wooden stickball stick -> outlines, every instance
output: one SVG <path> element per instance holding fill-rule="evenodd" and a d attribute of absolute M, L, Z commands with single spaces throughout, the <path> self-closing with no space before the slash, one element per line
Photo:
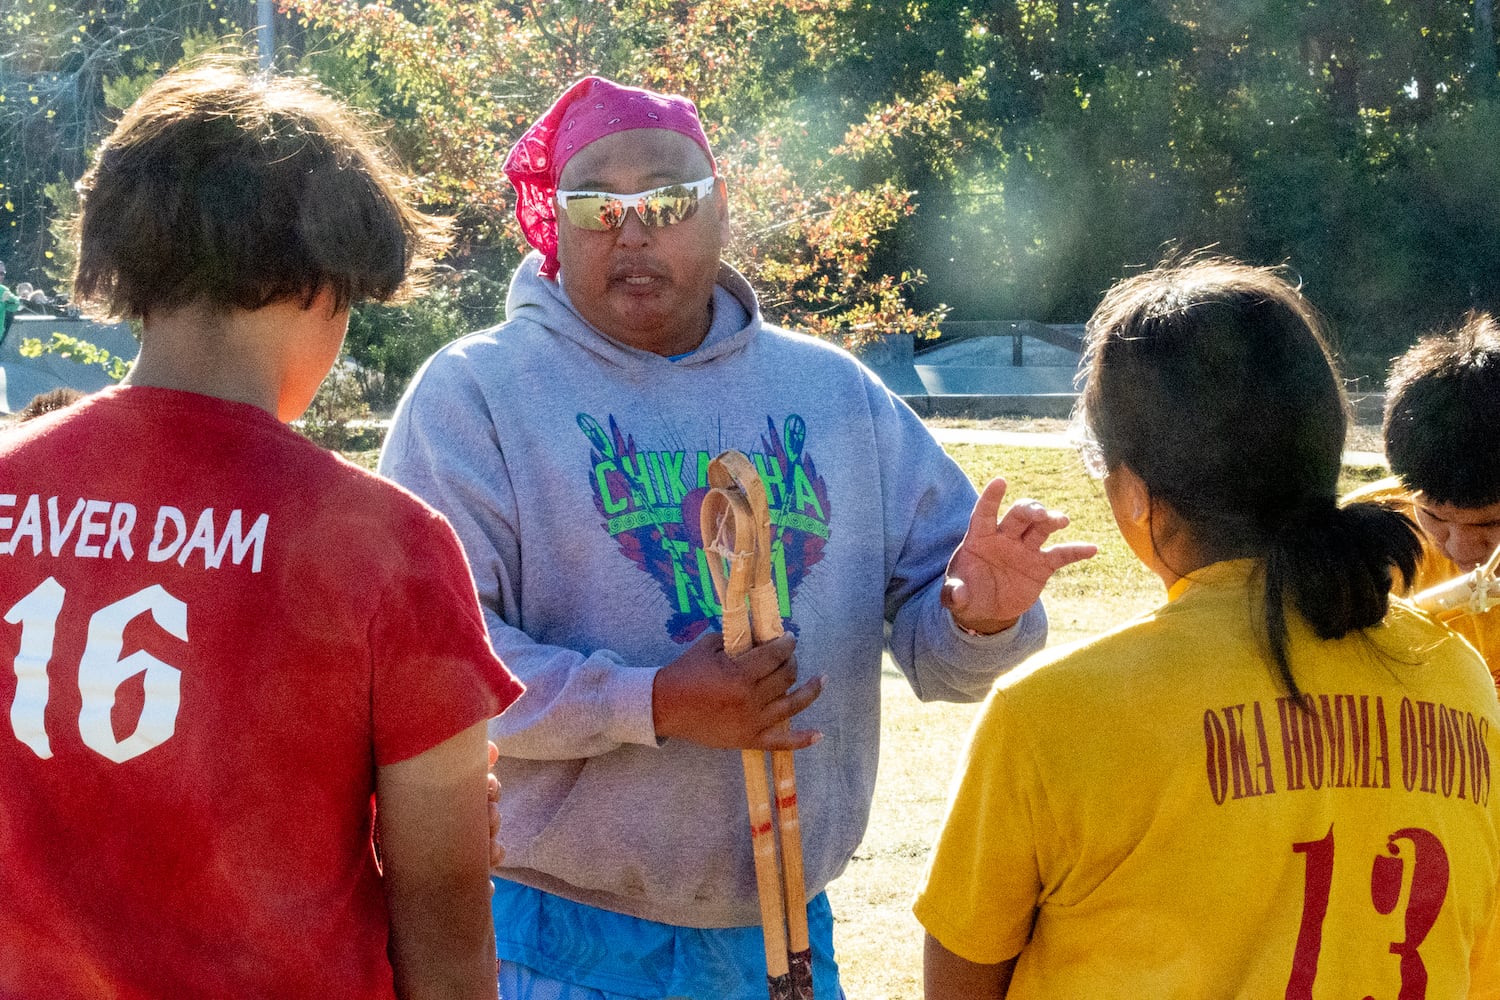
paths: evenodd
<path fill-rule="evenodd" d="M 806 908 L 807 903 L 801 846 L 800 820 L 793 755 L 791 751 L 776 751 L 771 756 L 776 792 L 778 831 L 782 850 L 783 888 L 786 898 L 788 963 L 795 1000 L 813 1000 L 811 954 Z"/>
<path fill-rule="evenodd" d="M 769 508 L 763 483 L 752 462 L 739 451 L 722 452 L 707 469 L 711 488 L 699 513 L 705 548 L 731 564 L 727 580 L 720 559 L 709 558 L 710 570 L 724 610 L 725 650 L 732 656 L 782 635 L 779 601 L 772 578 L 772 535 Z M 812 1000 L 811 954 L 806 911 L 807 906 L 793 753 L 781 750 L 770 755 L 775 785 L 776 829 L 780 844 L 780 866 L 770 824 L 771 791 L 766 782 L 765 753 L 745 750 L 742 755 L 767 956 L 768 986 L 772 1000 Z M 732 521 L 733 540 L 725 532 Z"/>
<path fill-rule="evenodd" d="M 1497 571 L 1500 567 L 1500 546 L 1497 547 L 1487 561 L 1469 573 L 1429 588 L 1415 595 L 1412 600 L 1417 607 L 1431 614 L 1444 617 L 1455 612 L 1466 612 L 1477 615 L 1482 614 L 1500 602 L 1500 581 L 1497 577 Z"/>
<path fill-rule="evenodd" d="M 753 516 L 741 490 L 732 484 L 711 489 L 700 508 L 700 525 L 713 583 L 722 607 L 722 630 L 725 652 L 732 657 L 742 654 L 753 646 L 748 597 L 755 555 Z M 769 1000 L 793 1000 L 783 896 L 770 789 L 766 774 L 765 754 L 755 750 L 743 750 L 742 761 L 767 968 Z"/>
<path fill-rule="evenodd" d="M 772 819 L 771 794 L 766 775 L 766 754 L 760 751 L 746 750 L 741 752 L 743 767 L 765 948 L 769 1000 L 795 1000 L 786 925 L 786 913 L 783 908 L 782 882 L 777 857 L 776 832 Z"/>

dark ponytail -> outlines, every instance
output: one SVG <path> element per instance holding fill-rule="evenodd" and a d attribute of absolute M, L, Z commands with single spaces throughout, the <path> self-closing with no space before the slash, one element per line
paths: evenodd
<path fill-rule="evenodd" d="M 1263 561 L 1263 639 L 1275 673 L 1290 694 L 1301 695 L 1288 659 L 1288 605 L 1323 639 L 1333 639 L 1378 623 L 1385 615 L 1395 571 L 1411 581 L 1421 547 L 1414 525 L 1402 515 L 1365 504 L 1338 509 L 1336 492 L 1349 409 L 1314 310 L 1278 272 L 1225 259 L 1201 259 L 1161 267 L 1111 288 L 1090 321 L 1081 412 L 1107 470 L 1123 464 L 1142 479 L 1154 503 L 1167 505 L 1189 532 L 1198 566 L 1229 559 L 1252 558 Z"/>
<path fill-rule="evenodd" d="M 1404 515 L 1373 504 L 1361 503 L 1339 508 L 1330 502 L 1296 509 L 1271 536 L 1265 554 L 1264 584 L 1265 638 L 1280 678 L 1289 694 L 1300 695 L 1287 655 L 1288 635 L 1284 609 L 1289 602 L 1320 639 L 1338 639 L 1353 631 L 1375 625 L 1385 618 L 1395 570 L 1399 570 L 1404 585 L 1413 580 L 1422 546 L 1415 525 Z"/>

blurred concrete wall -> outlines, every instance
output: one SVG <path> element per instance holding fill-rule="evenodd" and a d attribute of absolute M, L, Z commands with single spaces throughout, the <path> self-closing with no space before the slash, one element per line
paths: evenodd
<path fill-rule="evenodd" d="M 0 345 L 0 412 L 12 413 L 21 409 L 36 395 L 59 387 L 70 386 L 84 392 L 94 392 L 113 383 L 102 368 L 46 353 L 34 359 L 20 355 L 20 345 L 28 338 L 50 343 L 54 331 L 86 341 L 130 362 L 138 352 L 139 345 L 126 324 L 102 324 L 75 318 L 18 313 Z"/>
<path fill-rule="evenodd" d="M 860 352 L 860 357 L 892 391 L 901 396 L 922 416 L 967 416 L 982 417 L 1002 415 L 1068 416 L 1076 398 L 1075 378 L 1081 358 L 1081 325 L 1049 326 L 1027 321 L 997 321 L 993 322 L 944 324 L 942 338 L 918 352 L 910 335 L 892 335 Z"/>

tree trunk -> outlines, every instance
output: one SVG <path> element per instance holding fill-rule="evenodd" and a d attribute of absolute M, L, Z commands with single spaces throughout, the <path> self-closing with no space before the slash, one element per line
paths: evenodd
<path fill-rule="evenodd" d="M 1497 88 L 1497 66 L 1493 11 L 1493 0 L 1474 0 L 1473 31 L 1473 72 L 1476 93 L 1482 96 L 1493 96 Z"/>

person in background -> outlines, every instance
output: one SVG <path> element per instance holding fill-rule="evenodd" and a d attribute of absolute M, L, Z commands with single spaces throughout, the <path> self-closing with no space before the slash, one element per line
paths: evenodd
<path fill-rule="evenodd" d="M 6 270 L 4 264 L 0 262 L 0 342 L 4 341 L 10 330 L 15 314 L 21 307 L 21 298 L 4 285 Z"/>
<path fill-rule="evenodd" d="M 1467 573 L 1486 562 L 1500 545 L 1500 451 L 1493 447 L 1495 414 L 1500 414 L 1500 327 L 1489 313 L 1473 312 L 1454 329 L 1424 337 L 1394 362 L 1387 384 L 1383 433 L 1386 455 L 1394 475 L 1351 494 L 1350 501 L 1376 501 L 1411 516 L 1422 531 L 1423 553 L 1412 588 L 1417 592 Z M 1464 608 L 1443 615 L 1443 622 L 1469 640 L 1486 660 L 1500 684 L 1500 608 L 1478 611 Z"/>

